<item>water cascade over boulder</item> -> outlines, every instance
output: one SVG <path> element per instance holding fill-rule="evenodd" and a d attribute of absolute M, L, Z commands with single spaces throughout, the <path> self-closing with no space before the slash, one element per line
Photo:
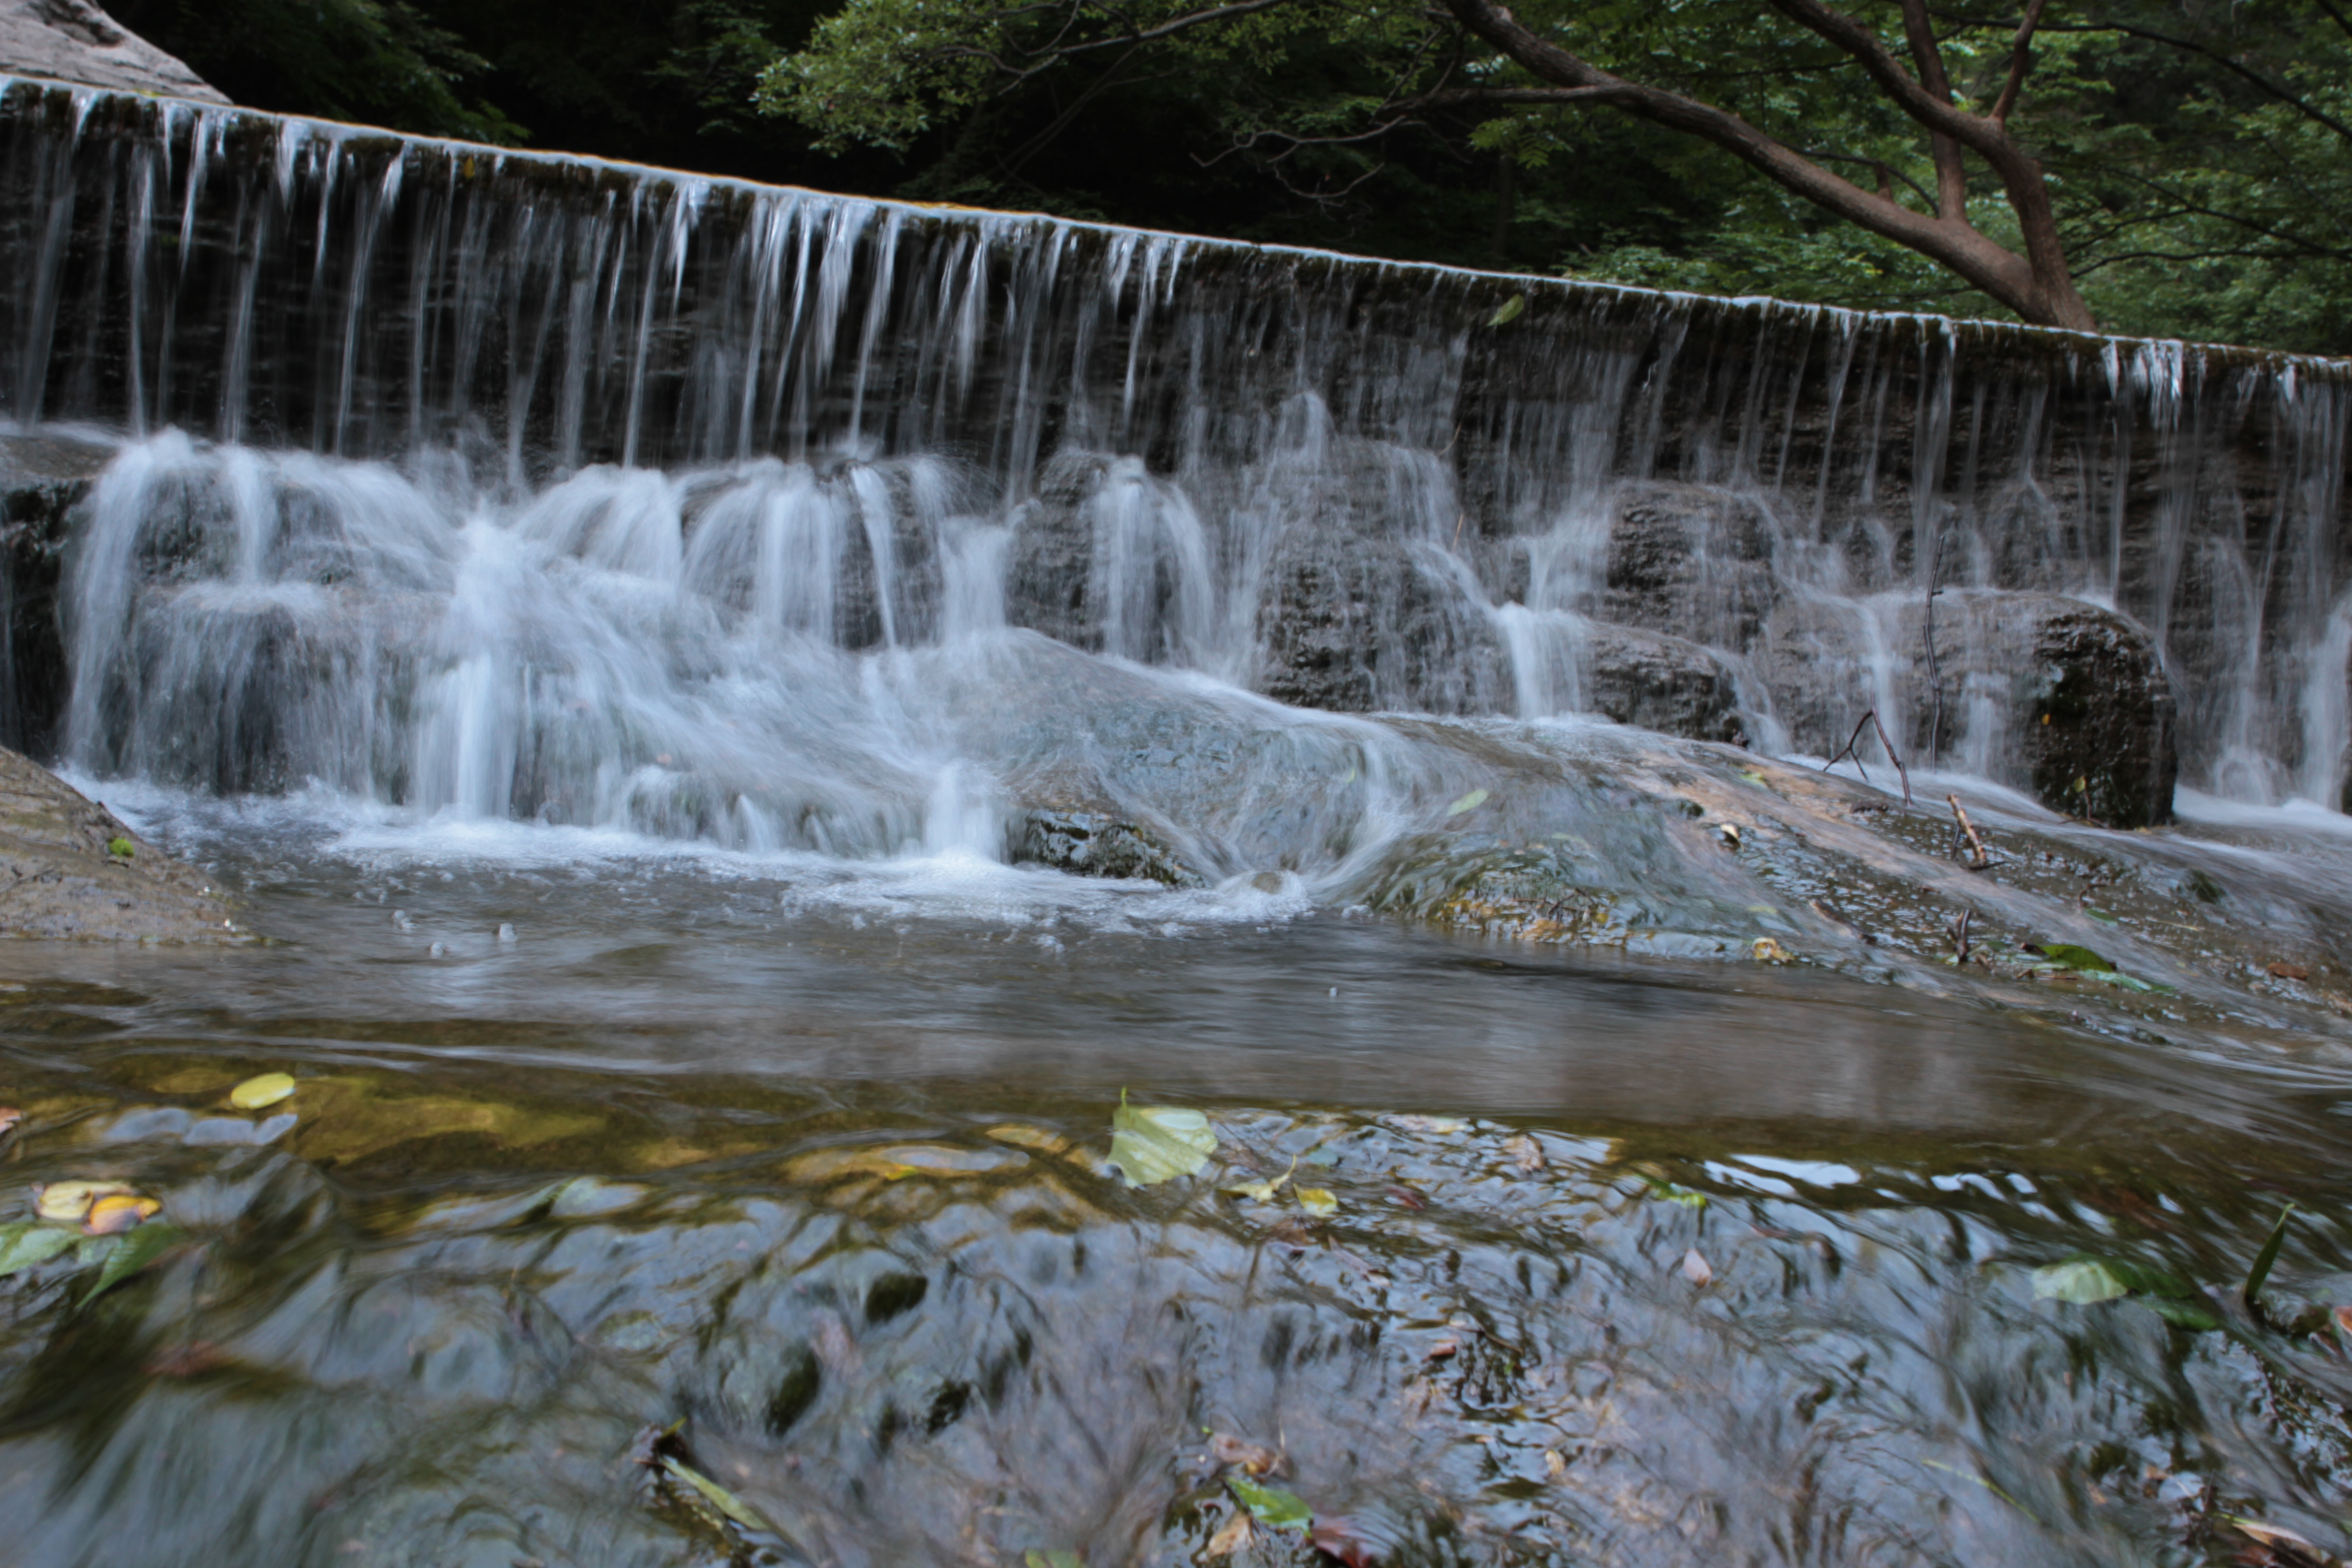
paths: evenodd
<path fill-rule="evenodd" d="M 1830 755 L 1873 713 L 1908 757 L 2031 792 L 2054 812 L 2124 827 L 2166 820 L 2175 782 L 2242 801 L 2341 803 L 2352 730 L 2346 477 L 2352 366 L 2289 357 L 1486 275 L 772 188 L 21 81 L 0 97 L 0 239 L 8 282 L 0 403 L 21 427 L 78 426 L 130 444 L 89 496 L 69 560 L 28 479 L 10 498 L 15 668 L 70 666 L 70 679 L 9 683 L 10 734 L 79 764 L 232 792 L 323 784 L 413 807 L 841 851 L 905 843 L 940 785 L 941 757 L 883 740 L 863 658 L 930 656 L 1022 632 L 1312 709 L 1535 719 L 1583 713 L 1768 752 Z M 1083 863 L 1117 823 L 1119 862 L 1160 866 L 1181 827 L 1049 781 L 1064 763 L 971 788 L 1032 821 L 999 848 Z M 840 706 L 762 731 L 740 693 L 790 668 Z"/>

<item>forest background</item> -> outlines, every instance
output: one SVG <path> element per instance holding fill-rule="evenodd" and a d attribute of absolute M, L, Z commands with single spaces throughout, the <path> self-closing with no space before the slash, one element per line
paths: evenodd
<path fill-rule="evenodd" d="M 1040 211 L 1120 224 L 1498 269 L 1725 293 L 2002 319 L 2013 311 L 1947 268 L 1765 177 L 1717 142 L 1626 111 L 1618 89 L 1565 91 L 1459 22 L 1464 5 L 1398 8 L 1349 0 L 101 0 L 118 19 L 177 55 L 235 100 L 263 108 L 866 195 Z M 2010 251 L 2024 248 L 2002 181 L 1979 159 L 1948 160 L 1863 58 L 1878 45 L 1966 112 L 1992 115 L 2041 167 L 2074 285 L 2102 331 L 2352 354 L 2352 17 L 2344 0 L 2028 0 L 2029 44 L 2017 9 L 1869 2 L 1837 8 L 1872 36 L 1841 45 L 1791 0 L 1523 0 L 1517 21 L 1602 72 L 1727 113 L 1810 163 L 1913 213 L 1954 215 Z"/>

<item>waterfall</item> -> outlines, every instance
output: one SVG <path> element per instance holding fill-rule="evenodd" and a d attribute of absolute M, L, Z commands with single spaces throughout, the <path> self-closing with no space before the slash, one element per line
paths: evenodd
<path fill-rule="evenodd" d="M 94 427 L 123 445 L 83 508 L 65 590 L 70 687 L 57 743 L 76 764 L 232 792 L 320 784 L 433 813 L 612 824 L 764 847 L 973 849 L 1000 836 L 1010 784 L 969 753 L 937 693 L 1024 636 L 1306 707 L 1538 718 L 1581 711 L 1822 756 L 1872 710 L 1903 744 L 2004 783 L 2027 784 L 2033 730 L 2051 717 L 2050 626 L 2145 644 L 2172 704 L 2182 782 L 2246 801 L 2343 803 L 2347 759 L 2349 364 L 2288 356 L 1517 278 L 817 194 L 20 80 L 0 94 L 8 318 L 0 398 L 16 425 Z"/>

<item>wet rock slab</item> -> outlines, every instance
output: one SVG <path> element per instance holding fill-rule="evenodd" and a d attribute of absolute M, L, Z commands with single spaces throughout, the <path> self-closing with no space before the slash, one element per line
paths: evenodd
<path fill-rule="evenodd" d="M 211 892 L 203 876 L 142 840 L 111 814 L 17 752 L 0 750 L 0 938 L 212 944 L 247 942 L 253 938 L 236 924 L 226 903 Z"/>

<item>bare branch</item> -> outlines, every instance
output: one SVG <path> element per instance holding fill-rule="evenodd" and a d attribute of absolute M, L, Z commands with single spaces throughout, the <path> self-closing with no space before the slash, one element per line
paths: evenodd
<path fill-rule="evenodd" d="M 1990 118 L 2004 126 L 2017 101 L 2026 77 L 2031 68 L 2030 46 L 2047 0 L 2031 0 L 2019 26 L 2012 46 L 2009 75 L 1990 113 Z"/>
<path fill-rule="evenodd" d="M 1907 39 L 1919 69 L 1919 85 L 1935 99 L 1948 106 L 1954 102 L 1949 82 L 1924 0 L 1901 0 L 1901 10 Z M 1931 131 L 1931 153 L 1937 177 L 1937 214 L 1948 221 L 1967 222 L 1966 176 L 1959 144 L 1948 132 Z"/>

